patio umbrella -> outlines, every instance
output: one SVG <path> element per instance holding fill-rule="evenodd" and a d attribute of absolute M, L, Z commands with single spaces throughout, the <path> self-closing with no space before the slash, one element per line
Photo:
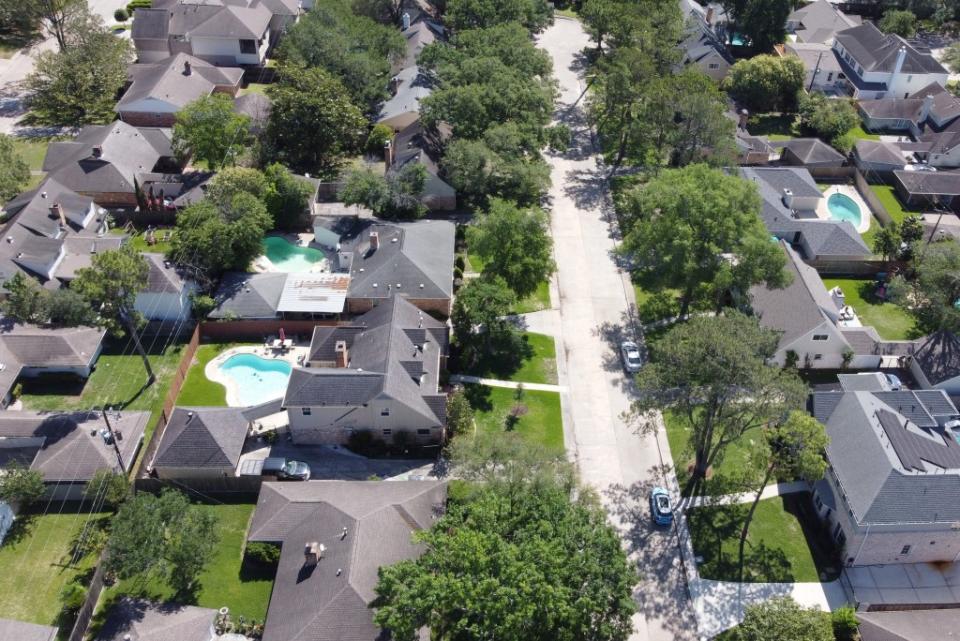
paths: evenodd
<path fill-rule="evenodd" d="M 285 340 L 285 334 L 283 329 L 282 326 L 279 330 L 279 337 L 281 342 Z"/>

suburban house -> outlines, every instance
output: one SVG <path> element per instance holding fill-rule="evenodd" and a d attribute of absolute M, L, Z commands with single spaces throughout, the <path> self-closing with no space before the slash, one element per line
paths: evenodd
<path fill-rule="evenodd" d="M 0 413 L 0 448 L 4 465 L 17 462 L 41 474 L 53 499 L 75 500 L 82 498 L 86 485 L 100 469 L 108 469 L 118 473 L 128 473 L 132 467 L 150 417 L 150 412 L 133 412 L 111 413 L 108 420 L 115 437 L 111 437 L 101 412 L 92 411 L 62 412 L 40 412 L 7 410 Z"/>
<path fill-rule="evenodd" d="M 120 120 L 107 125 L 86 125 L 74 140 L 50 143 L 42 167 L 53 180 L 71 190 L 91 198 L 99 205 L 106 207 L 133 207 L 137 205 L 136 186 L 144 190 L 155 184 L 160 186 L 167 182 L 179 184 L 181 167 L 175 159 L 171 144 L 171 130 L 162 128 L 136 128 Z M 175 195 L 172 190 L 167 195 Z"/>
<path fill-rule="evenodd" d="M 429 96 L 432 90 L 432 81 L 428 75 L 422 72 L 419 66 L 414 65 L 401 70 L 391 79 L 390 84 L 392 95 L 383 105 L 376 123 L 391 127 L 395 131 L 400 131 L 419 121 L 420 101 L 424 98 Z"/>
<path fill-rule="evenodd" d="M 907 163 L 906 157 L 899 147 L 890 142 L 867 140 L 858 140 L 855 144 L 851 154 L 854 164 L 862 171 L 869 174 L 876 173 L 886 177 L 892 176 L 892 171 L 904 169 Z"/>
<path fill-rule="evenodd" d="M 400 296 L 392 296 L 358 318 L 349 326 L 315 327 L 304 368 L 293 368 L 283 401 L 289 420 L 291 438 L 297 444 L 346 444 L 354 433 L 366 432 L 376 439 L 397 444 L 438 445 L 443 442 L 446 422 L 446 395 L 439 390 L 440 373 L 445 366 L 449 338 L 447 325 L 422 312 Z"/>
<path fill-rule="evenodd" d="M 830 440 L 826 450 L 829 467 L 825 482 L 817 483 L 813 502 L 831 529 L 834 539 L 843 546 L 845 563 L 852 566 L 899 563 L 952 562 L 960 555 L 960 531 L 955 527 L 960 518 L 960 504 L 955 500 L 960 487 L 960 443 L 956 434 L 958 410 L 943 390 L 893 391 L 882 374 L 865 375 L 839 375 L 841 391 L 815 392 L 812 399 L 812 414 L 825 425 Z"/>
<path fill-rule="evenodd" d="M 942 641 L 945 635 L 943 631 L 952 631 L 960 628 L 960 609 L 945 609 L 888 610 L 869 611 L 861 610 L 856 613 L 860 641 Z"/>
<path fill-rule="evenodd" d="M 945 85 L 948 79 L 948 71 L 929 54 L 919 52 L 903 38 L 894 34 L 884 34 L 872 23 L 866 22 L 861 25 L 838 32 L 834 37 L 833 50 L 846 77 L 848 92 L 858 99 L 879 99 L 889 97 L 899 97 L 906 98 L 932 83 Z"/>
<path fill-rule="evenodd" d="M 434 21 L 427 15 L 414 9 L 415 17 L 411 17 L 409 10 L 402 15 L 402 34 L 406 41 L 406 54 L 398 67 L 407 68 L 415 65 L 418 57 L 425 47 L 446 37 L 446 32 L 443 25 Z"/>
<path fill-rule="evenodd" d="M 806 369 L 875 368 L 881 364 L 885 346 L 872 327 L 845 325 L 842 319 L 846 305 L 842 292 L 828 292 L 816 270 L 803 262 L 798 254 L 784 241 L 780 242 L 788 258 L 786 267 L 793 279 L 785 288 L 772 288 L 762 284 L 751 287 L 748 294 L 748 306 L 762 326 L 782 332 L 773 362 L 781 366 L 790 364 Z"/>
<path fill-rule="evenodd" d="M 20 641 L 56 641 L 58 632 L 58 628 L 50 626 L 31 623 L 8 619 L 0 619 L 0 639 L 6 639 Z"/>
<path fill-rule="evenodd" d="M 704 33 L 698 30 L 692 30 L 680 45 L 682 53 L 681 66 L 694 65 L 713 80 L 720 82 L 726 77 L 734 63 L 732 56 L 728 53 L 725 46 L 709 33 Z"/>
<path fill-rule="evenodd" d="M 848 16 L 828 0 L 817 0 L 796 9 L 787 17 L 786 30 L 793 35 L 796 43 L 806 43 L 830 45 L 833 41 L 836 32 L 858 26 L 861 22 L 860 17 L 854 15 Z"/>
<path fill-rule="evenodd" d="M 181 271 L 170 263 L 162 254 L 150 253 L 142 253 L 149 269 L 146 289 L 138 293 L 135 300 L 135 310 L 148 320 L 181 322 L 191 317 L 191 295 L 199 289 L 196 283 L 187 279 Z"/>
<path fill-rule="evenodd" d="M 165 427 L 154 458 L 150 466 L 160 479 L 218 478 L 235 475 L 244 443 L 251 424 L 241 408 L 229 407 L 175 407 Z"/>
<path fill-rule="evenodd" d="M 273 33 L 270 25 L 276 26 L 273 13 L 267 5 L 257 0 L 250 2 L 226 2 L 222 0 L 161 0 L 149 8 L 138 8 L 134 13 L 131 36 L 135 46 L 138 59 L 141 63 L 157 62 L 177 53 L 186 53 L 212 64 L 233 67 L 262 65 L 271 46 Z"/>
<path fill-rule="evenodd" d="M 900 199 L 908 208 L 933 210 L 944 209 L 956 209 L 960 203 L 960 170 L 944 171 L 910 171 L 905 169 L 893 171 L 893 185 Z"/>
<path fill-rule="evenodd" d="M 158 62 L 134 64 L 129 67 L 128 73 L 130 84 L 115 108 L 121 121 L 139 127 L 172 127 L 176 118 L 176 114 L 188 104 L 200 98 L 207 97 L 214 93 L 223 93 L 233 97 L 239 90 L 244 71 L 237 67 L 218 67 L 185 53 L 178 53 Z"/>
<path fill-rule="evenodd" d="M 817 138 L 795 138 L 778 144 L 782 146 L 781 163 L 785 165 L 813 168 L 831 168 L 842 167 L 847 162 L 845 157 L 828 144 Z"/>
<path fill-rule="evenodd" d="M 456 209 L 456 191 L 440 177 L 439 161 L 442 142 L 450 134 L 443 125 L 438 133 L 427 130 L 418 119 L 399 132 L 385 149 L 385 159 L 388 172 L 395 172 L 410 164 L 420 164 L 426 169 L 427 175 L 421 201 L 428 209 L 447 211 Z"/>
<path fill-rule="evenodd" d="M 379 568 L 419 556 L 424 549 L 411 538 L 415 532 L 430 528 L 446 507 L 446 484 L 434 481 L 313 481 L 306 483 L 263 483 L 248 535 L 248 541 L 275 543 L 282 547 L 261 641 L 316 641 L 320 639 L 382 639 L 388 635 L 374 624 L 371 604 L 374 600 Z"/>
<path fill-rule="evenodd" d="M 926 389 L 940 389 L 952 396 L 960 396 L 960 338 L 947 330 L 940 330 L 918 341 L 916 349 L 912 355 L 910 370 L 920 386 Z"/>
<path fill-rule="evenodd" d="M 804 88 L 811 92 L 816 91 L 829 95 L 845 95 L 845 77 L 840 64 L 829 45 L 825 44 L 800 42 L 784 43 L 784 50 L 786 55 L 791 55 L 799 59 L 804 66 L 805 72 Z"/>
<path fill-rule="evenodd" d="M 727 27 L 729 22 L 728 15 L 720 2 L 709 2 L 702 4 L 696 0 L 680 0 L 681 13 L 686 22 L 688 32 L 698 32 L 710 36 L 721 43 L 726 43 L 728 39 Z"/>
<path fill-rule="evenodd" d="M 123 597 L 112 604 L 106 618 L 94 641 L 213 641 L 216 637 L 214 625 L 218 614 L 214 609 L 168 603 L 159 604 L 141 599 Z"/>
<path fill-rule="evenodd" d="M 789 243 L 802 254 L 804 259 L 813 263 L 824 262 L 859 261 L 873 255 L 851 222 L 820 218 L 816 213 L 823 200 L 823 194 L 808 171 L 804 168 L 784 167 L 741 167 L 741 176 L 757 184 L 762 202 L 761 217 L 772 235 Z"/>
<path fill-rule="evenodd" d="M 208 316 L 213 320 L 311 319 L 327 319 L 336 318 L 346 306 L 351 277 L 345 273 L 311 272 L 298 273 L 268 272 L 252 273 L 233 272 L 225 274 L 214 297 L 217 306 Z"/>

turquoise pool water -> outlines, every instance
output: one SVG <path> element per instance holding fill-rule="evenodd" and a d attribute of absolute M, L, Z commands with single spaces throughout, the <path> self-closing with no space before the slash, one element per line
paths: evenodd
<path fill-rule="evenodd" d="M 860 208 L 851 198 L 844 194 L 840 193 L 834 193 L 827 199 L 827 205 L 832 219 L 842 221 L 849 221 L 855 228 L 859 228 L 862 219 Z"/>
<path fill-rule="evenodd" d="M 297 246 L 278 236 L 269 236 L 262 241 L 265 256 L 282 272 L 303 272 L 310 271 L 314 265 L 325 258 L 323 252 L 313 248 Z"/>
<path fill-rule="evenodd" d="M 218 367 L 223 374 L 234 381 L 239 401 L 245 406 L 257 405 L 283 396 L 293 366 L 285 360 L 263 358 L 254 354 L 242 353 L 230 357 Z"/>

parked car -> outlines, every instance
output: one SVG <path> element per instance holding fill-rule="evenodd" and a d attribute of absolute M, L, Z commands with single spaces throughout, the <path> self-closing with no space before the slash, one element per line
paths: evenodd
<path fill-rule="evenodd" d="M 311 473 L 309 465 L 303 462 L 287 459 L 283 457 L 272 457 L 262 460 L 248 460 L 241 464 L 240 474 L 246 476 L 272 476 L 278 480 L 305 481 L 310 479 Z"/>
<path fill-rule="evenodd" d="M 651 491 L 650 498 L 651 514 L 654 521 L 657 525 L 670 525 L 673 520 L 673 514 L 671 502 L 668 492 L 664 488 L 656 487 Z"/>
<path fill-rule="evenodd" d="M 894 391 L 898 391 L 904 389 L 902 382 L 899 377 L 894 374 L 887 373 L 885 376 L 890 387 Z"/>
<path fill-rule="evenodd" d="M 642 356 L 638 346 L 635 342 L 627 340 L 621 343 L 620 347 L 621 357 L 624 369 L 629 373 L 634 373 L 639 372 L 643 364 Z"/>

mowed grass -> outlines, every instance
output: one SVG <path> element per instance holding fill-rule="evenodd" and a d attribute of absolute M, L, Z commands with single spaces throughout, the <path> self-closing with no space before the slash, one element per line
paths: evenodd
<path fill-rule="evenodd" d="M 692 429 L 683 415 L 667 409 L 663 415 L 668 440 L 680 487 L 684 488 L 690 477 L 694 456 L 689 444 Z M 737 441 L 733 441 L 725 448 L 721 462 L 710 471 L 709 477 L 704 485 L 704 494 L 723 493 L 719 490 L 714 491 L 724 478 L 728 478 L 743 469 L 748 463 L 748 458 L 754 435 L 748 432 Z"/>
<path fill-rule="evenodd" d="M 166 236 L 167 232 L 171 232 L 173 228 L 160 228 L 155 231 L 155 241 L 152 245 L 147 242 L 145 234 L 143 230 L 136 230 L 129 234 L 121 227 L 115 227 L 109 231 L 115 235 L 127 235 L 128 239 L 127 243 L 138 252 L 145 253 L 166 254 L 171 249 L 172 244 L 169 238 L 166 240 L 159 240 Z"/>
<path fill-rule="evenodd" d="M 551 305 L 548 281 L 544 281 L 539 284 L 537 289 L 534 293 L 523 299 L 518 301 L 512 312 L 516 314 L 525 314 L 550 309 Z"/>
<path fill-rule="evenodd" d="M 888 340 L 907 340 L 919 337 L 913 317 L 905 310 L 894 303 L 881 301 L 874 296 L 875 282 L 869 279 L 839 278 L 828 278 L 823 280 L 825 287 L 829 290 L 839 286 L 844 293 L 847 304 L 853 307 L 862 324 L 866 326 L 873 326 L 881 337 Z"/>
<path fill-rule="evenodd" d="M 214 344 L 200 345 L 198 349 L 176 402 L 179 406 L 227 406 L 226 395 L 226 389 L 222 384 L 209 380 L 206 376 L 204 371 L 208 363 L 233 344 L 224 344 Z"/>
<path fill-rule="evenodd" d="M 477 385 L 465 385 L 465 391 L 475 413 L 475 421 L 478 432 L 497 433 L 512 431 L 551 450 L 562 451 L 564 445 L 560 398 L 558 393 L 526 390 L 518 401 L 516 389 L 499 388 Z M 508 416 L 513 408 L 519 404 L 526 410 L 512 426 L 509 425 Z"/>
<path fill-rule="evenodd" d="M 239 90 L 238 95 L 241 96 L 247 94 L 253 93 L 265 95 L 266 93 L 266 88 L 270 85 L 265 83 L 248 83 L 247 86 L 243 87 Z"/>
<path fill-rule="evenodd" d="M 216 518 L 219 540 L 214 557 L 199 576 L 199 586 L 193 599 L 182 599 L 186 604 L 218 609 L 224 606 L 230 608 L 231 618 L 236 621 L 241 615 L 248 620 L 253 619 L 262 622 L 265 617 L 273 585 L 273 572 L 253 568 L 242 561 L 248 527 L 256 504 L 241 503 L 212 505 L 196 504 L 197 508 L 212 514 Z M 136 595 L 160 602 L 172 601 L 174 597 L 172 590 L 158 581 L 150 581 L 143 587 L 132 581 L 122 581 L 105 592 L 106 597 L 101 597 L 101 603 L 106 607 L 111 600 L 123 595 Z"/>
<path fill-rule="evenodd" d="M 13 140 L 15 152 L 27 163 L 32 171 L 38 171 L 42 170 L 43 161 L 49 144 L 59 138 L 41 137 L 29 137 L 15 136 Z"/>
<path fill-rule="evenodd" d="M 462 373 L 488 378 L 518 382 L 531 383 L 557 384 L 557 373 L 555 343 L 553 337 L 527 332 L 522 335 L 525 347 L 517 363 L 506 363 L 500 359 L 485 358 L 467 371 Z"/>
<path fill-rule="evenodd" d="M 869 185 L 871 189 L 894 221 L 900 225 L 907 216 L 920 213 L 905 208 L 896 194 L 895 190 L 892 186 L 884 185 Z M 877 232 L 881 226 L 878 220 L 872 220 L 869 230 L 862 235 L 863 240 L 872 251 L 874 239 Z"/>
<path fill-rule="evenodd" d="M 862 128 L 862 126 L 858 125 L 849 131 L 847 134 L 857 139 L 877 141 L 881 139 L 879 134 L 875 134 L 868 132 Z"/>
<path fill-rule="evenodd" d="M 820 547 L 814 527 L 806 522 L 801 503 L 809 500 L 808 495 L 803 493 L 762 500 L 750 524 L 744 553 L 743 578 L 744 582 L 818 582 L 822 571 L 828 580 L 835 577 L 836 571 L 830 560 L 830 551 Z M 699 575 L 706 580 L 737 581 L 739 577 L 739 537 L 749 508 L 748 504 L 716 507 L 699 507 L 686 512 L 695 553 L 704 560 L 698 567 Z"/>
<path fill-rule="evenodd" d="M 84 585 L 96 561 L 96 554 L 89 555 L 72 564 L 72 542 L 88 522 L 92 524 L 107 517 L 107 513 L 89 513 L 89 504 L 53 502 L 46 514 L 22 514 L 0 547 L 0 617 L 47 625 L 71 624 L 69 620 L 60 620 L 61 604 L 59 595 L 63 587 L 79 577 Z M 42 512 L 47 502 L 42 502 L 38 510 Z M 68 628 L 60 633 L 70 633 Z"/>

